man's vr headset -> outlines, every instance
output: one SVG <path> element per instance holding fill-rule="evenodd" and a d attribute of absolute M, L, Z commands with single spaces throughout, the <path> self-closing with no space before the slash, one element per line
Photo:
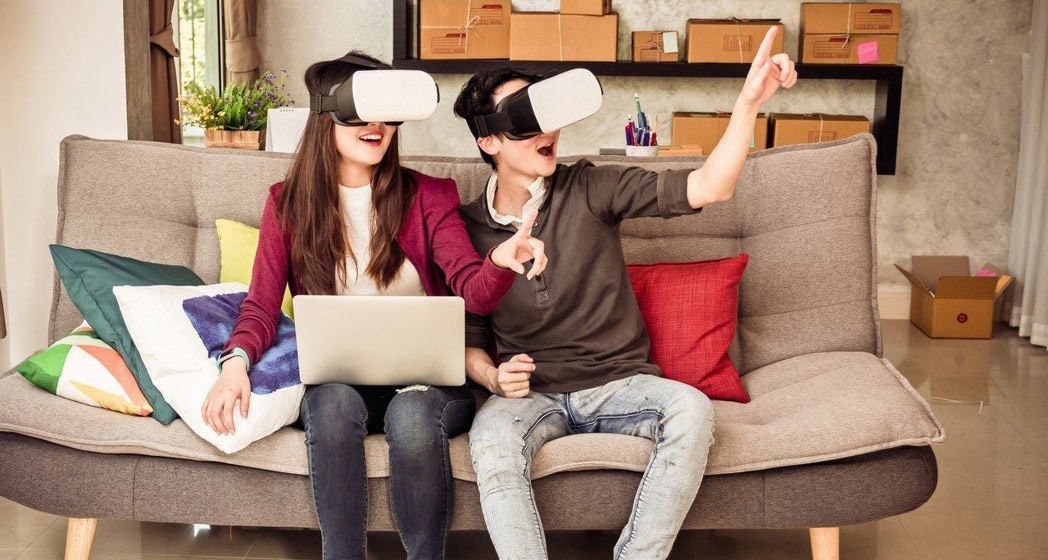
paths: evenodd
<path fill-rule="evenodd" d="M 416 70 L 393 70 L 388 65 L 380 64 L 352 55 L 348 55 L 338 60 L 369 68 L 355 72 L 348 80 L 332 87 L 328 95 L 315 94 L 310 97 L 310 110 L 316 113 L 329 112 L 336 123 L 345 126 L 363 126 L 372 122 L 383 122 L 389 125 L 398 125 L 406 121 L 424 120 L 433 114 L 439 100 L 439 91 L 430 74 Z"/>
<path fill-rule="evenodd" d="M 599 81 L 591 71 L 579 68 L 567 71 L 534 83 L 506 97 L 499 102 L 494 113 L 473 118 L 468 124 L 473 135 L 478 138 L 502 133 L 511 140 L 522 140 L 559 129 L 582 120 L 596 113 L 601 106 L 603 91 Z"/>

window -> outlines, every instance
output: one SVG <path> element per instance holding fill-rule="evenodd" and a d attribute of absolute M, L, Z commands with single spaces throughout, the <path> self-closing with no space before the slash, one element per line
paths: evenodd
<path fill-rule="evenodd" d="M 176 32 L 180 54 L 177 59 L 178 65 L 179 94 L 184 95 L 184 84 L 195 82 L 202 86 L 213 86 L 221 91 L 225 83 L 223 28 L 221 5 L 223 0 L 178 0 L 176 7 Z M 203 145 L 203 130 L 198 127 L 184 126 L 183 131 L 183 144 Z"/>

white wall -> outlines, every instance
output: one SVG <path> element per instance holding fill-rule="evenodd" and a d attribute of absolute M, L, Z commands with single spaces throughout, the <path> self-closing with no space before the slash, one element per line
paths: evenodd
<path fill-rule="evenodd" d="M 42 0 L 32 1 L 0 0 L 0 197 L 2 241 L 4 301 L 7 312 L 9 352 L 0 351 L 0 367 L 6 368 L 46 345 L 53 270 L 47 245 L 54 242 L 59 143 L 65 136 L 76 133 L 95 137 L 127 139 L 122 0 Z"/>

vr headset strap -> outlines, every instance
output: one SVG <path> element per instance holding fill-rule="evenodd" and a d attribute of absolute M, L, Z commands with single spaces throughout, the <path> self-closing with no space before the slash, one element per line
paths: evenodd
<path fill-rule="evenodd" d="M 325 96 L 318 94 L 310 95 L 310 110 L 315 113 L 334 112 L 338 110 L 338 105 L 336 97 L 332 95 Z"/>
<path fill-rule="evenodd" d="M 476 138 L 484 137 L 504 132 L 513 128 L 512 120 L 507 112 L 498 112 L 487 115 L 474 117 L 470 127 L 472 132 Z"/>

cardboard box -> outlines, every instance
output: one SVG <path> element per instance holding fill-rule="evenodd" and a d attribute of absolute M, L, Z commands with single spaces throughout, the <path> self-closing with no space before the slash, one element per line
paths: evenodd
<path fill-rule="evenodd" d="M 419 59 L 505 59 L 509 57 L 511 0 L 485 0 L 481 1 L 459 0 L 419 0 Z"/>
<path fill-rule="evenodd" d="M 687 62 L 748 63 L 752 62 L 758 48 L 768 30 L 773 26 L 778 27 L 779 31 L 773 43 L 773 54 L 782 52 L 784 25 L 778 20 L 772 20 L 690 19 L 687 25 Z"/>
<path fill-rule="evenodd" d="M 900 34 L 900 26 L 901 4 L 897 3 L 803 3 L 801 14 L 801 34 Z"/>
<path fill-rule="evenodd" d="M 808 64 L 870 64 L 891 65 L 897 63 L 898 45 L 898 35 L 861 35 L 857 34 L 821 35 L 805 34 L 802 39 L 801 52 L 801 62 Z"/>
<path fill-rule="evenodd" d="M 611 0 L 561 0 L 560 5 L 560 13 L 565 14 L 588 15 L 603 15 L 611 13 Z"/>
<path fill-rule="evenodd" d="M 683 145 L 659 146 L 657 156 L 662 157 L 695 156 L 700 156 L 704 154 L 702 146 L 695 144 L 685 144 Z"/>
<path fill-rule="evenodd" d="M 602 16 L 593 16 L 535 12 L 518 12 L 511 15 L 510 60 L 541 61 L 615 61 L 617 56 L 618 15 L 614 13 Z"/>
<path fill-rule="evenodd" d="M 995 301 L 1014 280 L 1010 275 L 990 276 L 972 276 L 969 261 L 967 256 L 913 256 L 911 270 L 895 265 L 910 282 L 912 287 L 910 316 L 911 322 L 929 336 L 935 338 L 991 338 L 993 329 Z"/>
<path fill-rule="evenodd" d="M 771 115 L 770 125 L 771 147 L 805 143 L 833 141 L 866 132 L 871 132 L 871 122 L 863 116 L 845 115 L 801 114 L 776 113 Z"/>
<path fill-rule="evenodd" d="M 671 126 L 672 143 L 676 145 L 687 144 L 698 144 L 709 153 L 717 145 L 726 130 L 731 115 L 727 113 L 701 113 L 675 112 L 672 117 Z M 751 141 L 750 152 L 766 149 L 768 134 L 768 117 L 764 113 L 757 117 Z"/>
<path fill-rule="evenodd" d="M 679 38 L 678 31 L 633 31 L 632 36 L 632 61 L 637 62 L 676 62 L 680 60 Z"/>

